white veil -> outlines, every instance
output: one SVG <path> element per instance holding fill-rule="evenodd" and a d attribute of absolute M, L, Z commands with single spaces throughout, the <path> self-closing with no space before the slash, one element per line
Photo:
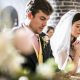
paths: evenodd
<path fill-rule="evenodd" d="M 51 39 L 51 42 L 50 42 L 53 53 L 53 55 L 55 59 L 55 61 L 58 65 L 59 69 L 64 70 L 67 63 L 69 57 L 70 45 L 71 32 L 72 20 L 75 14 L 78 13 L 76 10 L 70 10 L 70 11 L 63 15 L 60 20 L 58 24 L 55 29 L 55 31 Z"/>

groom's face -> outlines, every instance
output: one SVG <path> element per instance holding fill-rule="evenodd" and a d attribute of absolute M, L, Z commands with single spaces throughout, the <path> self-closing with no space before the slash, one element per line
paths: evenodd
<path fill-rule="evenodd" d="M 29 26 L 32 30 L 34 33 L 38 34 L 43 30 L 46 25 L 48 20 L 50 17 L 50 15 L 47 15 L 40 10 L 39 11 L 39 12 L 35 14 L 35 15 L 34 17 L 31 13 L 30 19 L 31 21 Z"/>

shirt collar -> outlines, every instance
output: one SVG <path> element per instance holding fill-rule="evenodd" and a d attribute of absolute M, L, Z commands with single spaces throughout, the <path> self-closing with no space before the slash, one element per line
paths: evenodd
<path fill-rule="evenodd" d="M 35 34 L 28 26 L 28 25 L 23 24 L 23 26 L 28 34 L 30 34 L 28 35 L 32 38 Z"/>

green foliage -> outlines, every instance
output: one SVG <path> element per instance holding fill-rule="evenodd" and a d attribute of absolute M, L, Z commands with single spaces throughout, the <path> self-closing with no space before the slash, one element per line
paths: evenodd
<path fill-rule="evenodd" d="M 47 60 L 46 63 L 46 64 L 51 65 L 52 68 L 54 72 L 56 72 L 60 71 L 57 64 L 55 62 L 54 58 L 51 58 Z"/>
<path fill-rule="evenodd" d="M 68 62 L 64 71 L 63 72 L 67 73 L 73 70 L 74 69 L 74 65 L 73 62 Z"/>
<path fill-rule="evenodd" d="M 25 69 L 20 70 L 20 72 L 14 74 L 17 74 L 17 76 L 16 77 L 12 77 L 10 80 L 19 80 L 21 77 L 26 78 L 27 80 L 78 80 L 79 79 L 71 78 L 71 76 L 67 76 L 67 74 L 65 73 L 65 71 L 61 71 L 58 68 L 57 64 L 55 63 L 54 59 L 51 58 L 51 59 L 48 59 L 44 64 L 42 64 L 42 69 L 44 67 L 44 64 L 46 64 L 46 67 L 47 65 L 50 65 L 53 71 L 53 73 L 54 75 L 52 77 L 48 77 L 49 75 L 46 77 L 46 76 L 43 76 L 41 74 L 39 74 L 37 72 L 31 73 L 28 70 L 25 70 Z M 68 63 L 68 65 L 66 66 L 66 72 L 70 71 L 73 65 L 74 64 Z M 47 72 L 47 70 L 45 72 L 43 71 L 43 74 L 45 74 Z M 77 75 L 77 74 L 75 76 L 80 76 L 80 74 Z M 46 68 L 47 69 L 47 68 Z M 22 80 L 23 80 L 23 79 Z"/>

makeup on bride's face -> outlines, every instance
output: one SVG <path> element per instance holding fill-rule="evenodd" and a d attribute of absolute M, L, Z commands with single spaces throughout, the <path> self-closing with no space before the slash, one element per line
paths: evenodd
<path fill-rule="evenodd" d="M 74 22 L 72 26 L 71 32 L 72 36 L 77 38 L 80 34 L 80 20 L 79 20 L 75 22 Z"/>

